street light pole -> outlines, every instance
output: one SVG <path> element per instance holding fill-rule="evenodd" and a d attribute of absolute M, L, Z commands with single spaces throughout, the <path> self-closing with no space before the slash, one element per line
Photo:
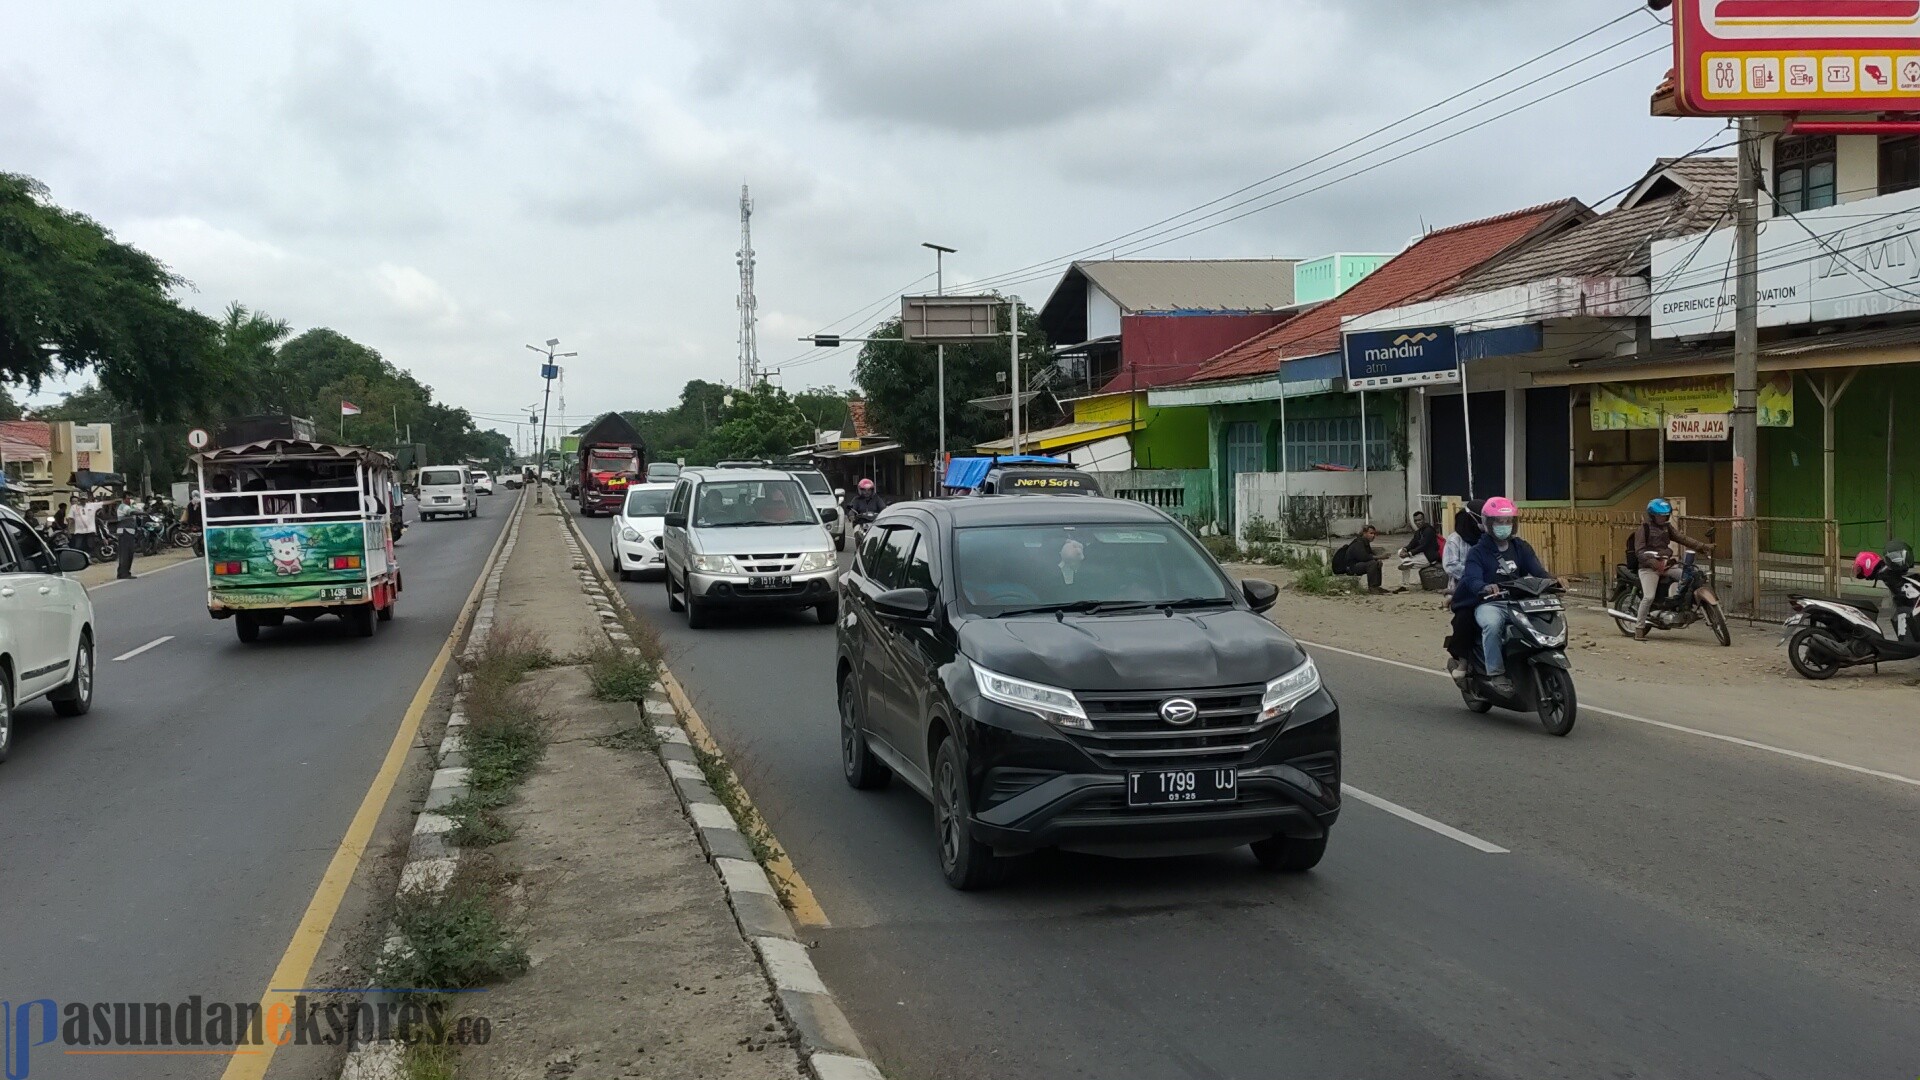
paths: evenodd
<path fill-rule="evenodd" d="M 945 388 L 944 369 L 944 344 L 936 345 L 936 372 L 938 428 L 938 444 L 936 454 L 936 467 L 943 463 L 948 449 L 944 392 Z M 922 246 L 933 250 L 936 255 L 936 295 L 943 295 L 943 254 L 955 253 L 956 249 L 924 241 Z"/>
<path fill-rule="evenodd" d="M 1744 606 L 1749 613 L 1757 611 L 1759 598 L 1757 505 L 1758 413 L 1758 261 L 1759 129 L 1752 117 L 1738 120 L 1738 185 L 1735 234 L 1736 280 L 1732 434 L 1733 467 L 1732 486 L 1734 601 L 1736 610 Z"/>
<path fill-rule="evenodd" d="M 542 410 L 539 428 L 539 440 L 536 458 L 536 502 L 544 502 L 544 489 L 541 485 L 541 473 L 544 469 L 546 457 L 545 436 L 549 413 L 552 385 L 557 369 L 554 362 L 557 358 L 578 356 L 578 352 L 556 353 L 555 349 L 559 343 L 559 339 L 547 339 L 545 348 L 529 344 L 527 348 L 546 357 L 541 374 L 545 388 L 543 394 Z"/>

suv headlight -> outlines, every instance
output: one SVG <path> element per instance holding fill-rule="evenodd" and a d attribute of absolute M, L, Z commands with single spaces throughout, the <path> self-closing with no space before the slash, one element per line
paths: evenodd
<path fill-rule="evenodd" d="M 631 526 L 623 527 L 621 535 L 623 539 L 629 542 L 638 542 L 641 538 L 641 534 Z"/>
<path fill-rule="evenodd" d="M 1071 691 L 1017 679 L 990 671 L 976 664 L 971 664 L 980 694 L 992 701 L 1033 714 L 1058 726 L 1090 730 L 1092 726 L 1082 706 Z"/>
<path fill-rule="evenodd" d="M 1301 702 L 1321 688 L 1321 678 L 1313 661 L 1309 658 L 1286 674 L 1269 682 L 1262 697 L 1262 709 L 1259 719 L 1264 722 L 1286 715 Z"/>
<path fill-rule="evenodd" d="M 804 553 L 795 568 L 796 572 L 802 573 L 823 571 L 833 569 L 836 564 L 835 556 L 832 552 L 824 551 L 814 551 Z"/>
<path fill-rule="evenodd" d="M 734 558 L 728 555 L 696 555 L 693 561 L 695 571 L 710 573 L 736 573 L 740 572 Z"/>

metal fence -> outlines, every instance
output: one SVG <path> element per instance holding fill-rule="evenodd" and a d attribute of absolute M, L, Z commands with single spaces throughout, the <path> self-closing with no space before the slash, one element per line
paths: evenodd
<path fill-rule="evenodd" d="M 1702 557 L 1710 580 L 1730 615 L 1765 621 L 1779 621 L 1791 614 L 1791 594 L 1831 595 L 1858 590 L 1851 582 L 1850 549 L 1844 543 L 1878 522 L 1844 523 L 1831 520 L 1770 517 L 1747 519 L 1690 516 L 1675 519 L 1682 531 L 1715 547 L 1714 555 Z M 1628 537 L 1645 519 L 1640 511 L 1554 507 L 1521 509 L 1523 532 L 1549 569 L 1568 578 L 1570 592 L 1603 602 L 1612 588 L 1617 566 L 1625 562 Z M 1741 591 L 1733 577 L 1731 554 L 1748 529 L 1756 530 L 1759 555 L 1753 580 Z M 1755 600 L 1736 609 L 1734 600 L 1744 592 Z"/>

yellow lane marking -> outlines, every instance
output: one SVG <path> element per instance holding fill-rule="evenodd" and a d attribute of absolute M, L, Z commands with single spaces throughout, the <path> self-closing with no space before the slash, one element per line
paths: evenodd
<path fill-rule="evenodd" d="M 797 924 L 826 928 L 832 925 L 819 901 L 789 857 L 785 847 L 773 834 L 770 826 L 754 805 L 748 792 L 701 718 L 680 683 L 663 664 L 661 671 L 662 684 L 683 720 L 691 742 L 702 751 L 719 759 L 734 776 L 741 802 L 762 828 L 772 850 L 766 870 L 783 884 L 792 917 Z M 609 594 L 632 613 L 622 593 L 609 577 L 598 553 L 597 545 L 589 541 L 569 513 L 565 518 L 586 551 Z"/>
<path fill-rule="evenodd" d="M 306 987 L 308 975 L 359 866 L 374 829 L 398 779 L 436 689 L 511 527 L 509 518 L 476 581 L 450 633 L 416 691 L 373 782 L 363 798 L 268 983 L 269 990 L 261 999 L 263 1014 L 277 1003 L 290 1005 L 293 995 L 272 993 L 272 988 Z M 258 1055 L 234 1059 L 222 1074 L 222 1080 L 262 1080 L 277 1048 L 270 1040 Z"/>

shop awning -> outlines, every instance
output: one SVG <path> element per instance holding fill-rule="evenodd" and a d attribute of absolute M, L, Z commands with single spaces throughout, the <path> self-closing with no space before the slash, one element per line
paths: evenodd
<path fill-rule="evenodd" d="M 1144 421 L 1132 419 L 1128 420 L 1073 423 L 1032 432 L 1022 432 L 1021 449 L 1028 451 L 1057 451 L 1070 449 L 1111 438 L 1125 435 L 1139 428 Z M 1003 454 L 1013 450 L 1011 437 L 977 445 L 975 449 L 982 453 Z"/>
<path fill-rule="evenodd" d="M 1763 372 L 1797 371 L 1920 363 L 1920 327 L 1909 326 L 1856 331 L 1760 343 L 1759 369 Z M 1701 350 L 1665 350 L 1651 354 L 1595 360 L 1568 369 L 1535 373 L 1532 378 L 1535 386 L 1569 386 L 1727 375 L 1733 372 L 1733 351 L 1731 345 Z"/>

